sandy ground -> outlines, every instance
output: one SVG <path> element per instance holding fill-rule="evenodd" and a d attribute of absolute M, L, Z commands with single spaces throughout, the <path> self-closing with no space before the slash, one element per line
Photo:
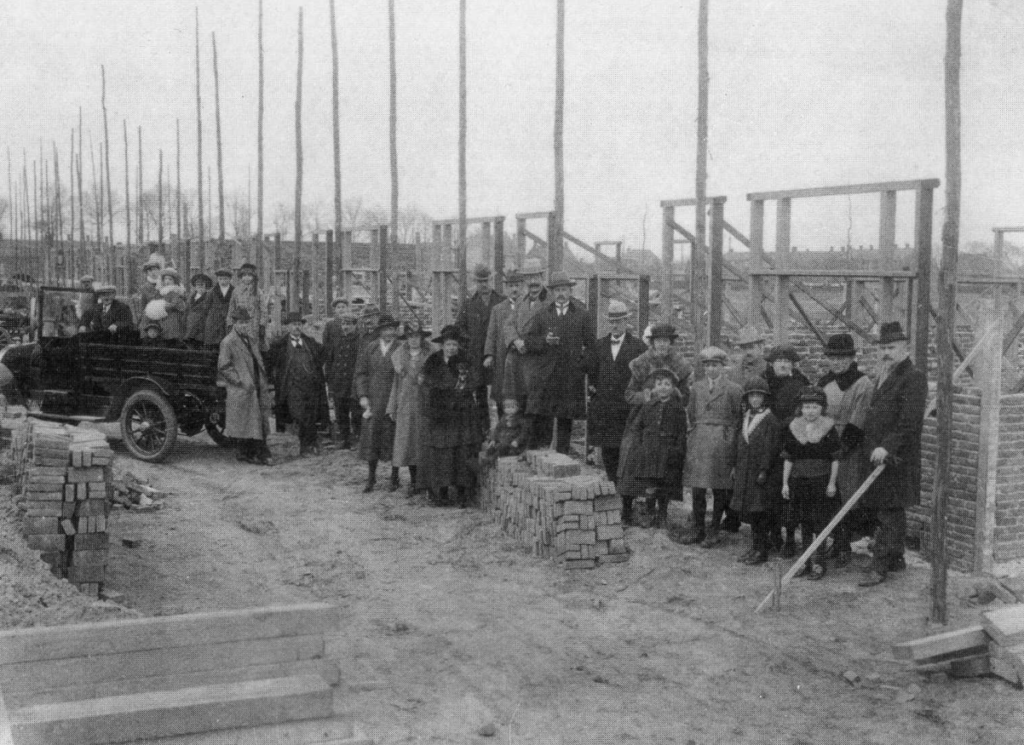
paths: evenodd
<path fill-rule="evenodd" d="M 336 603 L 346 610 L 346 624 L 329 648 L 343 670 L 335 709 L 381 743 L 948 743 L 1017 743 L 1024 737 L 1024 693 L 995 678 L 953 680 L 942 674 L 923 675 L 892 659 L 890 643 L 927 633 L 929 571 L 920 559 L 880 588 L 857 589 L 857 568 L 833 571 L 819 584 L 797 579 L 785 594 L 782 612 L 755 615 L 752 610 L 773 585 L 770 567 L 747 568 L 734 561 L 750 540 L 746 529 L 713 550 L 670 543 L 665 532 L 630 527 L 626 540 L 634 552 L 629 563 L 570 573 L 524 552 L 479 511 L 432 507 L 401 492 L 361 494 L 365 468 L 350 452 L 332 452 L 267 468 L 244 465 L 202 437 L 183 441 L 165 464 L 147 465 L 119 453 L 116 465 L 173 492 L 158 513 L 114 512 L 108 588 L 123 594 L 119 605 L 86 600 L 56 579 L 18 542 L 7 503 L 0 514 L 0 587 L 4 626 L 96 620 L 120 613 L 165 614 L 314 600 Z M 973 579 L 953 574 L 950 589 L 951 627 L 977 622 L 979 609 L 966 603 Z M 489 740 L 477 732 L 489 722 L 497 731 Z M 848 670 L 861 676 L 857 687 L 843 679 Z M 675 503 L 671 518 L 683 521 L 683 504 Z M 135 549 L 121 545 L 125 536 L 141 540 Z"/>

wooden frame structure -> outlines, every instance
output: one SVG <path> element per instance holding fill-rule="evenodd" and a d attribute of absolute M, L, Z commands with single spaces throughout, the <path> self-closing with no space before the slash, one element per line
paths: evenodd
<path fill-rule="evenodd" d="M 516 252 L 518 260 L 521 264 L 526 254 L 525 242 L 528 237 L 537 245 L 547 248 L 548 254 L 547 268 L 548 276 L 552 272 L 564 269 L 564 243 L 568 242 L 584 250 L 592 255 L 599 261 L 603 261 L 609 265 L 609 269 L 615 272 L 635 276 L 621 261 L 622 241 L 599 241 L 591 245 L 562 228 L 561 233 L 563 239 L 561 243 L 551 240 L 557 229 L 556 213 L 552 211 L 517 213 L 515 216 L 517 228 L 516 233 Z M 546 219 L 546 239 L 528 229 L 527 221 Z M 616 246 L 616 257 L 613 259 L 605 255 L 599 248 L 608 245 Z"/>
<path fill-rule="evenodd" d="M 484 263 L 491 267 L 494 274 L 495 287 L 499 289 L 504 277 L 505 262 L 504 239 L 504 216 L 490 216 L 486 217 L 467 218 L 466 225 L 479 224 L 482 232 L 484 249 Z M 455 247 L 455 239 L 460 221 L 457 217 L 453 219 L 436 220 L 432 222 L 433 240 L 436 245 L 447 245 Z M 431 271 L 438 271 L 440 267 L 434 266 Z"/>

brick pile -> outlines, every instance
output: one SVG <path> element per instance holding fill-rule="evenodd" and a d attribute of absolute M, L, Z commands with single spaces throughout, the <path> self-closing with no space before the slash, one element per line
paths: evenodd
<path fill-rule="evenodd" d="M 622 562 L 629 558 L 621 516 L 622 502 L 613 485 L 596 469 L 583 469 L 580 463 L 567 456 L 547 451 L 528 451 L 524 459 L 514 457 L 500 458 L 484 479 L 481 498 L 483 507 L 494 512 L 501 528 L 536 555 L 555 559 L 568 569 L 592 568 L 600 564 Z"/>
<path fill-rule="evenodd" d="M 29 424 L 12 437 L 12 455 L 21 466 L 18 506 L 23 510 L 22 529 L 29 547 L 39 551 L 55 576 L 68 579 L 87 595 L 98 596 L 104 580 L 108 549 L 107 521 L 111 492 L 111 465 L 113 454 L 102 432 L 31 419 Z"/>

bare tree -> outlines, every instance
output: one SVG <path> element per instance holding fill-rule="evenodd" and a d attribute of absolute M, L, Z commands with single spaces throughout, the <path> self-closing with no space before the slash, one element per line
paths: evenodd
<path fill-rule="evenodd" d="M 251 231 L 252 209 L 247 194 L 240 191 L 235 191 L 230 196 L 228 202 L 228 208 L 231 220 L 233 235 L 235 239 L 245 241 L 251 237 Z"/>

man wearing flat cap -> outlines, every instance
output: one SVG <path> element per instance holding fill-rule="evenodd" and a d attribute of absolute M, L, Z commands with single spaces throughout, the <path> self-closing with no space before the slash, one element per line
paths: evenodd
<path fill-rule="evenodd" d="M 377 463 L 382 460 L 388 461 L 392 459 L 396 423 L 386 414 L 395 376 L 394 356 L 399 347 L 397 340 L 399 322 L 389 314 L 379 314 L 377 326 L 379 338 L 366 344 L 360 351 L 356 365 L 353 388 L 364 414 L 360 432 L 359 457 L 368 463 L 368 477 L 364 493 L 372 492 L 375 486 Z M 393 473 L 393 478 L 397 478 L 397 473 Z"/>
<path fill-rule="evenodd" d="M 482 424 L 485 433 L 489 428 L 489 423 L 487 386 L 492 380 L 491 365 L 485 365 L 485 347 L 490 319 L 493 309 L 505 299 L 491 288 L 491 271 L 485 264 L 477 264 L 473 270 L 473 280 L 477 289 L 460 310 L 455 324 L 466 339 L 465 352 L 469 359 L 476 379 L 479 383 L 476 399 L 482 410 Z"/>
<path fill-rule="evenodd" d="M 828 371 L 818 382 L 818 387 L 824 391 L 827 398 L 827 412 L 834 422 L 842 444 L 837 482 L 840 503 L 845 502 L 859 486 L 866 476 L 863 466 L 870 454 L 864 451 L 864 426 L 874 388 L 874 382 L 857 367 L 855 342 L 848 332 L 829 336 L 824 349 Z M 833 534 L 833 562 L 836 567 L 843 567 L 849 564 L 852 556 L 851 541 L 851 525 L 863 517 L 863 508 L 855 508 L 837 527 Z"/>
<path fill-rule="evenodd" d="M 237 441 L 239 449 L 238 459 L 249 463 L 271 465 L 270 454 L 266 444 L 268 432 L 269 406 L 268 380 L 265 365 L 256 340 L 251 337 L 251 318 L 245 308 L 236 308 L 230 313 L 231 328 L 219 345 L 217 385 L 226 388 L 226 402 L 224 435 Z"/>
<path fill-rule="evenodd" d="M 863 496 L 865 507 L 875 510 L 879 527 L 870 567 L 859 584 L 866 587 L 884 582 L 888 572 L 905 569 L 906 508 L 920 504 L 921 468 L 921 435 L 928 391 L 926 374 L 916 368 L 909 356 L 908 340 L 899 322 L 881 324 L 878 341 L 879 361 L 879 377 L 865 418 L 864 431 L 864 449 L 870 461 L 865 467 L 871 469 L 884 464 L 886 468 Z"/>
<path fill-rule="evenodd" d="M 325 374 L 335 413 L 334 435 L 342 449 L 349 449 L 354 439 L 358 441 L 362 410 L 352 392 L 354 373 L 360 346 L 360 338 L 357 331 L 358 317 L 348 309 L 348 303 L 340 298 L 333 303 L 334 317 L 324 326 L 323 337 Z"/>
<path fill-rule="evenodd" d="M 753 376 L 765 377 L 768 364 L 764 356 L 765 336 L 757 326 L 751 324 L 743 327 L 739 330 L 735 343 L 735 347 L 738 353 L 735 362 L 729 372 L 730 379 L 742 386 Z"/>
<path fill-rule="evenodd" d="M 584 358 L 595 341 L 594 321 L 588 310 L 572 297 L 572 287 L 576 284 L 563 270 L 551 273 L 548 288 L 554 297 L 553 301 L 533 318 L 526 330 L 525 341 L 527 352 L 537 360 L 535 379 L 528 394 L 527 412 L 534 420 L 533 447 L 545 447 L 551 440 L 552 418 L 556 424 L 556 451 L 569 454 L 573 420 L 585 417 Z"/>
<path fill-rule="evenodd" d="M 711 547 L 719 543 L 719 531 L 732 499 L 732 474 L 735 463 L 735 446 L 742 418 L 743 389 L 724 375 L 727 353 L 718 347 L 710 346 L 700 352 L 704 375 L 691 386 L 688 411 L 689 427 L 683 485 L 692 489 L 694 532 L 687 542 L 700 543 L 705 547 Z M 713 509 L 710 527 L 705 529 L 708 490 L 713 491 Z"/>
<path fill-rule="evenodd" d="M 282 319 L 288 331 L 270 345 L 267 356 L 269 377 L 274 381 L 275 397 L 274 413 L 277 426 L 291 422 L 297 426 L 301 456 L 320 455 L 317 427 L 317 419 L 325 394 L 325 382 L 323 374 L 324 357 L 321 345 L 303 331 L 305 320 L 300 312 L 292 311 Z"/>
<path fill-rule="evenodd" d="M 92 275 L 86 274 L 79 277 L 79 288 L 86 291 L 79 296 L 77 311 L 79 319 L 84 319 L 87 312 L 96 305 L 96 298 L 94 292 L 95 279 Z"/>
<path fill-rule="evenodd" d="M 97 340 L 111 341 L 121 344 L 127 344 L 138 339 L 129 306 L 116 298 L 116 288 L 111 285 L 101 285 L 95 289 L 96 303 L 84 316 L 79 326 L 79 332 L 93 334 Z"/>

